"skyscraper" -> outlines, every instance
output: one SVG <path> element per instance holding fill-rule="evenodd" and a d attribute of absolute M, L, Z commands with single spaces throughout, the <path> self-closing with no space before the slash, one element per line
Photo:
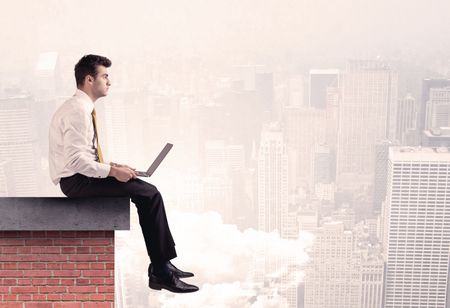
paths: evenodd
<path fill-rule="evenodd" d="M 9 161 L 12 165 L 12 177 L 7 179 L 7 185 L 14 185 L 16 196 L 36 196 L 38 192 L 38 183 L 37 178 L 39 166 L 39 162 L 37 158 L 37 140 L 35 122 L 32 115 L 32 98 L 27 96 L 15 96 L 0 100 L 0 161 Z"/>
<path fill-rule="evenodd" d="M 338 87 L 339 83 L 339 70 L 335 69 L 310 69 L 309 80 L 310 89 L 309 92 L 309 106 L 320 109 L 325 109 L 327 106 L 327 89 L 333 87 L 333 88 Z"/>
<path fill-rule="evenodd" d="M 442 127 L 450 127 L 450 87 L 446 87 L 444 88 L 434 88 L 430 89 L 429 99 L 426 106 L 426 118 L 425 129 L 428 129 Z"/>
<path fill-rule="evenodd" d="M 258 156 L 258 229 L 263 231 L 270 232 L 276 230 L 280 232 L 281 236 L 285 235 L 284 229 L 287 221 L 288 203 L 288 163 L 283 134 L 274 123 L 269 127 L 265 128 L 262 133 Z"/>
<path fill-rule="evenodd" d="M 419 135 L 425 129 L 426 107 L 428 100 L 429 102 L 430 94 L 430 89 L 433 88 L 441 88 L 445 87 L 450 86 L 450 79 L 449 79 L 427 78 L 429 79 L 424 79 L 422 85 L 422 93 L 420 111 L 419 109 L 418 123 Z"/>
<path fill-rule="evenodd" d="M 387 194 L 384 212 L 384 237 L 383 242 L 386 267 L 385 294 L 385 308 L 399 308 L 424 307 L 445 308 L 446 304 L 449 264 L 450 228 L 450 210 L 449 206 L 450 194 L 449 186 L 450 180 L 450 148 L 412 147 L 391 147 L 389 153 L 389 160 Z"/>
<path fill-rule="evenodd" d="M 312 262 L 307 271 L 305 279 L 305 295 L 304 308 L 335 308 L 339 307 L 354 308 L 361 308 L 360 303 L 360 290 L 361 286 L 360 273 L 360 259 L 355 253 L 355 238 L 352 231 L 344 230 L 344 222 L 328 222 L 323 225 L 316 234 L 312 255 Z"/>
<path fill-rule="evenodd" d="M 376 142 L 388 138 L 392 139 L 395 129 L 397 94 L 397 73 L 386 64 L 380 61 L 353 61 L 348 63 L 346 70 L 342 76 L 341 89 L 342 96 L 339 108 L 339 124 L 337 154 L 337 183 L 341 188 L 365 186 L 371 183 L 374 169 L 375 147 Z"/>
<path fill-rule="evenodd" d="M 399 100 L 396 130 L 396 140 L 402 145 L 410 145 L 416 131 L 417 115 L 417 108 L 415 99 L 408 93 L 404 98 Z"/>

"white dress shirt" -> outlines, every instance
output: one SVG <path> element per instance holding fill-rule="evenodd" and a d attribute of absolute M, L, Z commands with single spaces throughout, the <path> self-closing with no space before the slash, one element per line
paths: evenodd
<path fill-rule="evenodd" d="M 51 179 L 56 186 L 62 177 L 67 177 L 79 173 L 89 177 L 106 178 L 110 171 L 110 165 L 96 161 L 96 145 L 94 145 L 94 129 L 91 114 L 94 108 L 94 104 L 88 95 L 77 88 L 76 94 L 59 107 L 55 113 L 50 124 L 49 135 L 49 166 Z"/>

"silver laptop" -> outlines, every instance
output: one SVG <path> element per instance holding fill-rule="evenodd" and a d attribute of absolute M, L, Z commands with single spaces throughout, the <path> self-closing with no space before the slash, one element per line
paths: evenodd
<path fill-rule="evenodd" d="M 158 167 L 164 159 L 173 146 L 173 144 L 169 143 L 168 142 L 165 146 L 150 166 L 147 171 L 136 171 L 137 176 L 142 177 L 150 177 Z"/>

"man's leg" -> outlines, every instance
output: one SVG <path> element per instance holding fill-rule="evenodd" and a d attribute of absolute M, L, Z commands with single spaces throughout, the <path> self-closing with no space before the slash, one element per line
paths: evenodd
<path fill-rule="evenodd" d="M 62 179 L 60 185 L 63 193 L 70 197 L 130 197 L 132 201 L 136 206 L 138 211 L 139 219 L 147 250 L 152 262 L 159 263 L 168 261 L 176 257 L 175 244 L 169 226 L 162 197 L 160 193 L 155 186 L 141 180 L 137 179 L 126 182 L 121 182 L 112 177 L 103 178 L 99 179 L 95 178 L 90 178 L 80 174 Z"/>
<path fill-rule="evenodd" d="M 149 287 L 157 290 L 166 289 L 173 292 L 180 293 L 185 293 L 198 291 L 198 287 L 188 284 L 178 279 L 181 277 L 190 277 L 194 274 L 181 271 L 172 265 L 169 260 L 176 257 L 175 244 L 171 234 L 167 219 L 164 205 L 162 197 L 156 187 L 139 179 L 131 180 L 127 182 L 121 182 L 112 177 L 102 178 L 100 179 L 87 177 L 80 174 L 75 175 L 61 180 L 60 185 L 63 193 L 72 198 L 79 197 L 130 197 L 133 203 L 135 203 L 138 209 L 139 219 L 149 256 L 154 265 L 153 270 L 149 265 L 149 283 Z"/>

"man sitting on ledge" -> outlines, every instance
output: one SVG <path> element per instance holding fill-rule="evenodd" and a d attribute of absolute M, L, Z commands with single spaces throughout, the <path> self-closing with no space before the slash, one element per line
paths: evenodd
<path fill-rule="evenodd" d="M 172 292 L 181 293 L 193 292 L 197 291 L 199 287 L 182 282 L 180 278 L 192 277 L 192 273 L 181 271 L 169 261 L 176 257 L 175 244 L 169 228 L 162 196 L 155 186 L 137 178 L 135 169 L 126 165 L 104 162 L 98 139 L 94 104 L 98 98 L 106 96 L 111 85 L 107 69 L 111 66 L 111 62 L 108 58 L 96 55 L 85 55 L 75 66 L 75 74 L 77 89 L 74 96 L 61 105 L 55 113 L 52 119 L 49 132 L 49 163 L 51 179 L 56 186 L 58 182 L 63 193 L 70 198 L 79 197 L 129 197 L 138 209 L 139 220 L 146 246 L 151 262 L 148 269 L 149 281 L 149 287 L 157 290 L 166 289 Z"/>

